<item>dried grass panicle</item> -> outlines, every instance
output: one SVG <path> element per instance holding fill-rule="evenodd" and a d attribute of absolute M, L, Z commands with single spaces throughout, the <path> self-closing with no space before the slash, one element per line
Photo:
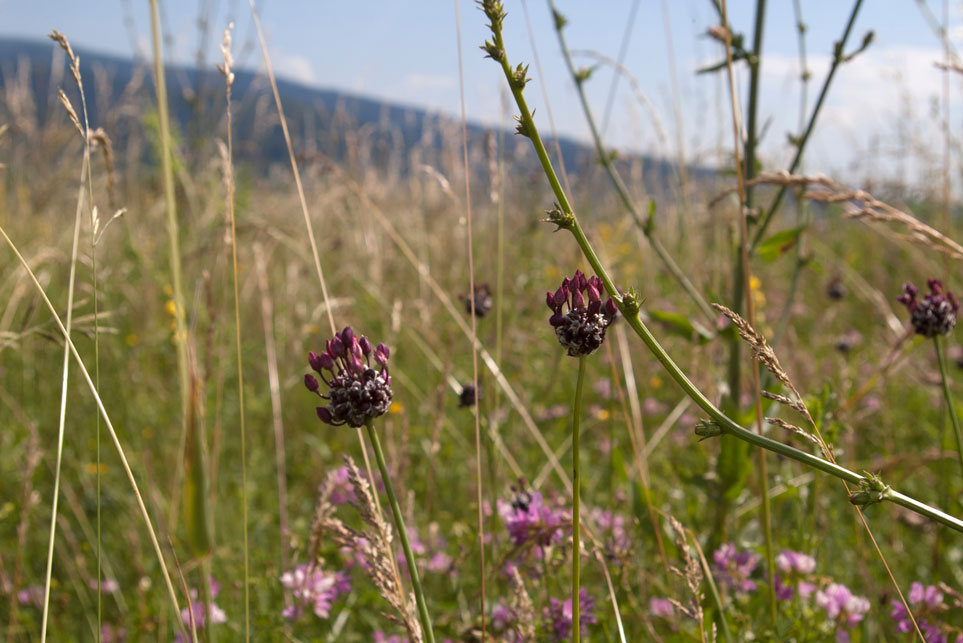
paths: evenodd
<path fill-rule="evenodd" d="M 233 65 L 234 61 L 231 53 L 232 41 L 231 33 L 235 25 L 231 21 L 225 29 L 221 47 L 221 51 L 223 59 L 223 63 L 217 65 L 217 69 L 225 76 L 226 84 L 230 87 L 234 81 Z"/>
<path fill-rule="evenodd" d="M 762 397 L 772 400 L 789 407 L 808 418 L 808 410 L 801 400 L 798 399 L 794 400 L 785 395 L 763 390 L 761 393 Z"/>
<path fill-rule="evenodd" d="M 117 210 L 118 208 L 116 194 L 116 179 L 112 141 L 105 131 L 103 127 L 98 127 L 89 133 L 90 144 L 100 148 L 103 154 L 107 178 L 108 203 L 112 209 Z"/>
<path fill-rule="evenodd" d="M 888 224 L 896 224 L 907 229 L 909 234 L 893 233 L 897 238 L 920 244 L 938 252 L 946 254 L 954 258 L 963 259 L 963 246 L 932 227 L 923 223 L 913 216 L 879 200 L 866 191 L 848 189 L 821 175 L 795 175 L 782 171 L 773 173 L 761 173 L 746 185 L 773 185 L 790 188 L 807 189 L 802 195 L 804 199 L 826 203 L 846 203 L 844 217 L 873 223 Z M 736 190 L 730 189 L 714 199 L 713 203 Z"/>
<path fill-rule="evenodd" d="M 750 347 L 756 360 L 762 364 L 779 380 L 796 392 L 787 374 L 782 367 L 773 349 L 769 346 L 764 337 L 760 334 L 742 317 L 727 307 L 716 303 L 710 304 L 714 309 L 727 317 L 737 328 L 741 337 Z"/>
<path fill-rule="evenodd" d="M 765 417 L 767 422 L 772 425 L 778 426 L 786 430 L 796 434 L 813 443 L 819 446 L 821 446 L 818 438 L 807 431 L 780 418 L 772 417 Z"/>
<path fill-rule="evenodd" d="M 536 615 L 533 603 L 525 588 L 524 583 L 517 568 L 512 566 L 510 578 L 511 589 L 510 606 L 516 618 L 516 628 L 523 641 L 535 641 Z"/>
<path fill-rule="evenodd" d="M 335 484 L 336 471 L 331 471 L 320 484 L 310 531 L 308 554 L 309 560 L 312 565 L 320 560 L 322 543 L 326 540 L 361 555 L 366 564 L 366 572 L 396 614 L 383 614 L 387 619 L 406 627 L 410 641 L 421 642 L 423 638 L 414 598 L 406 592 L 395 572 L 392 547 L 393 535 L 390 525 L 379 518 L 369 484 L 352 459 L 345 455 L 345 461 L 349 471 L 349 481 L 355 493 L 355 500 L 351 503 L 359 512 L 368 529 L 360 531 L 348 526 L 336 516 L 336 506 L 330 501 Z"/>
<path fill-rule="evenodd" d="M 78 116 L 71 102 L 62 89 L 58 87 L 58 96 L 61 103 L 64 107 L 72 124 L 74 125 L 78 132 L 83 137 L 84 135 L 84 130 L 81 124 Z"/>
<path fill-rule="evenodd" d="M 674 541 L 685 564 L 681 570 L 673 566 L 669 569 L 684 580 L 691 597 L 688 605 L 683 605 L 680 601 L 670 598 L 670 602 L 689 617 L 702 622 L 703 618 L 701 585 L 703 580 L 703 570 L 698 556 L 694 555 L 688 543 L 687 535 L 684 528 L 676 518 L 669 514 L 668 519 L 671 527 L 675 534 Z"/>
<path fill-rule="evenodd" d="M 355 544 L 369 565 L 369 574 L 382 595 L 397 613 L 399 618 L 385 614 L 387 618 L 401 623 L 407 629 L 410 640 L 417 642 L 423 641 L 423 637 L 414 597 L 405 590 L 394 568 L 394 555 L 392 545 L 393 533 L 390 525 L 382 519 L 372 496 L 370 485 L 351 458 L 346 456 L 345 461 L 349 470 L 349 480 L 355 493 L 354 507 L 359 511 L 363 521 L 371 528 Z"/>
<path fill-rule="evenodd" d="M 55 28 L 48 37 L 57 43 L 65 52 L 71 62 L 70 67 L 71 72 L 79 88 L 82 90 L 82 81 L 79 69 L 79 57 L 76 56 L 66 36 Z"/>

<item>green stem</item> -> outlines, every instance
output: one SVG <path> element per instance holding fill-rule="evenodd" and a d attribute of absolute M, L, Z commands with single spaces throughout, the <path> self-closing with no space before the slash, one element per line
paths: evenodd
<path fill-rule="evenodd" d="M 946 364 L 946 359 L 943 344 L 939 336 L 935 336 L 934 339 L 939 365 L 943 392 L 947 405 L 952 426 L 954 430 L 961 467 L 963 470 L 963 436 L 951 391 L 949 387 L 949 379 Z"/>
<path fill-rule="evenodd" d="M 835 45 L 835 50 L 830 69 L 818 95 L 814 108 L 804 132 L 796 144 L 796 152 L 788 170 L 790 174 L 794 172 L 801 161 L 805 147 L 811 135 L 832 81 L 838 68 L 846 59 L 843 52 L 863 0 L 857 0 L 854 4 L 842 37 Z M 758 244 L 761 240 L 784 196 L 787 188 L 783 185 L 779 190 L 772 204 L 761 221 L 751 244 L 750 251 L 754 252 Z"/>
<path fill-rule="evenodd" d="M 707 319 L 714 324 L 716 317 L 708 303 L 659 240 L 653 236 L 652 226 L 641 213 L 629 194 L 628 190 L 614 165 L 612 156 L 606 152 L 602 139 L 583 88 L 584 82 L 575 69 L 563 32 L 563 19 L 556 8 L 553 0 L 549 0 L 549 5 L 555 17 L 556 32 L 566 64 L 575 84 L 582 108 L 593 138 L 599 160 L 608 175 L 625 210 L 629 212 L 656 254 L 665 266 Z"/>
<path fill-rule="evenodd" d="M 499 54 L 496 61 L 501 65 L 520 112 L 519 121 L 531 140 L 560 208 L 572 218 L 565 226 L 572 234 L 596 275 L 602 280 L 608 294 L 616 300 L 627 322 L 686 394 L 713 419 L 722 431 L 755 446 L 763 448 L 853 484 L 858 484 L 868 479 L 846 468 L 744 428 L 723 413 L 694 385 L 658 342 L 640 318 L 637 306 L 627 304 L 589 242 L 558 179 L 533 120 L 521 90 L 513 79 L 513 73 L 506 54 L 499 21 L 493 21 L 493 47 Z M 889 488 L 881 494 L 881 499 L 893 502 L 951 528 L 963 533 L 963 521 Z"/>
<path fill-rule="evenodd" d="M 579 357 L 579 363 L 575 397 L 573 405 L 572 430 L 573 488 L 573 516 L 572 585 L 572 642 L 577 643 L 580 639 L 580 491 L 580 467 L 579 463 L 580 447 L 580 421 L 586 360 L 584 355 Z"/>
<path fill-rule="evenodd" d="M 366 423 L 367 432 L 373 448 L 378 466 L 383 480 L 397 530 L 403 549 L 417 605 L 424 636 L 427 643 L 434 643 L 434 636 L 431 622 L 414 555 L 412 551 L 400 506 L 395 494 L 380 441 L 370 418 Z"/>

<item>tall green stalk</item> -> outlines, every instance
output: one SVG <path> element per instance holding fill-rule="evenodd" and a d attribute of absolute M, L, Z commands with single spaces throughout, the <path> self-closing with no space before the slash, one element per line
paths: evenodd
<path fill-rule="evenodd" d="M 963 432 L 961 428 L 952 394 L 949 385 L 949 380 L 944 347 L 941 339 L 939 335 L 933 337 L 938 359 L 943 393 L 947 405 L 952 426 L 954 431 L 957 447 L 957 451 L 961 467 L 963 470 Z"/>
<path fill-rule="evenodd" d="M 573 528 L 572 573 L 572 642 L 577 643 L 580 639 L 580 480 L 580 422 L 582 402 L 582 396 L 586 362 L 586 358 L 583 354 L 578 359 L 579 364 L 572 418 L 572 450 L 573 472 L 572 476 L 573 490 L 573 512 L 572 516 Z"/>
<path fill-rule="evenodd" d="M 642 214 L 629 194 L 628 190 L 616 168 L 612 156 L 606 150 L 592 111 L 588 103 L 583 86 L 587 77 L 575 69 L 563 32 L 566 20 L 556 8 L 553 0 L 549 0 L 549 6 L 553 14 L 556 32 L 567 67 L 575 83 L 584 115 L 589 126 L 599 160 L 613 184 L 622 206 L 632 217 L 655 253 L 683 289 L 710 323 L 714 322 L 716 316 L 705 299 L 662 244 L 653 234 L 653 223 Z"/>
<path fill-rule="evenodd" d="M 482 49 L 501 66 L 520 112 L 518 127 L 531 141 L 559 206 L 550 212 L 549 221 L 571 233 L 594 272 L 602 279 L 607 293 L 615 299 L 626 321 L 669 374 L 690 398 L 711 418 L 712 426 L 718 433 L 731 435 L 750 444 L 763 448 L 861 487 L 872 485 L 877 481 L 812 454 L 795 448 L 744 428 L 716 407 L 691 381 L 660 344 L 639 316 L 640 304 L 639 296 L 631 292 L 624 295 L 618 289 L 588 240 L 558 179 L 533 120 L 532 115 L 523 94 L 526 79 L 524 66 L 512 68 L 508 61 L 502 33 L 502 25 L 505 15 L 501 3 L 496 0 L 482 0 L 482 7 L 490 21 L 492 40 L 486 42 Z M 875 494 L 876 499 L 895 503 L 963 533 L 963 521 L 884 485 Z"/>
<path fill-rule="evenodd" d="M 413 589 L 424 636 L 427 643 L 434 643 L 434 634 L 416 562 L 410 543 L 402 512 L 391 481 L 382 447 L 377 433 L 373 425 L 373 421 L 369 418 L 366 422 L 367 433 L 371 442 L 389 501 L 398 535 L 401 542 Z"/>

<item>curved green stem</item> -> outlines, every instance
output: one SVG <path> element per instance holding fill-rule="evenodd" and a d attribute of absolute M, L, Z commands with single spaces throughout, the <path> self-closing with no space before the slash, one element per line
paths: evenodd
<path fill-rule="evenodd" d="M 586 360 L 584 355 L 579 357 L 579 363 L 575 397 L 573 405 L 572 429 L 573 487 L 573 512 L 572 516 L 573 528 L 572 576 L 572 642 L 577 643 L 580 639 L 580 493 L 580 467 L 579 463 L 580 447 L 580 421 Z"/>
<path fill-rule="evenodd" d="M 954 430 L 961 467 L 963 470 L 963 432 L 961 429 L 954 402 L 949 386 L 949 379 L 946 364 L 945 352 L 942 341 L 939 336 L 934 336 L 934 342 L 938 359 L 942 386 L 944 397 L 948 408 L 952 426 Z"/>
<path fill-rule="evenodd" d="M 723 413 L 695 386 L 659 343 L 639 317 L 638 307 L 634 299 L 627 301 L 618 290 L 588 240 L 559 181 L 535 126 L 530 110 L 508 62 L 499 20 L 492 20 L 493 43 L 487 49 L 497 54 L 496 61 L 501 65 L 520 112 L 519 119 L 520 125 L 529 136 L 558 203 L 563 212 L 570 217 L 565 226 L 572 234 L 596 275 L 601 278 L 608 294 L 616 300 L 627 322 L 675 381 L 694 402 L 707 413 L 723 432 L 853 484 L 868 482 L 867 478 L 846 468 L 744 428 Z M 963 521 L 942 511 L 888 488 L 879 498 L 898 504 L 935 521 L 963 533 Z M 500 8 L 500 3 L 486 1 L 483 6 L 487 13 Z"/>
<path fill-rule="evenodd" d="M 380 441 L 370 418 L 366 423 L 367 432 L 373 448 L 378 466 L 383 480 L 396 527 L 403 550 L 414 592 L 424 637 L 427 643 L 434 643 L 434 636 L 431 622 L 414 555 L 409 540 L 400 506 L 395 494 Z"/>

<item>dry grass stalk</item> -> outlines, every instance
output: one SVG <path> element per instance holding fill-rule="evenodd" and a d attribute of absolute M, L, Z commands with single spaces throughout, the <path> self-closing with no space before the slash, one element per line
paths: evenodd
<path fill-rule="evenodd" d="M 779 418 L 773 417 L 767 417 L 766 420 L 769 424 L 777 426 L 796 434 L 819 446 L 820 442 L 817 437 L 799 427 Z"/>
<path fill-rule="evenodd" d="M 713 302 L 711 306 L 718 312 L 726 316 L 736 327 L 741 337 L 750 347 L 756 360 L 764 366 L 779 380 L 796 392 L 788 376 L 782 367 L 773 349 L 769 346 L 764 337 L 760 334 L 742 317 L 727 307 Z"/>
<path fill-rule="evenodd" d="M 680 570 L 673 566 L 669 570 L 684 580 L 691 597 L 686 606 L 674 598 L 669 598 L 670 602 L 680 611 L 701 624 L 704 618 L 702 603 L 703 596 L 701 590 L 701 586 L 703 579 L 702 567 L 698 556 L 693 554 L 689 545 L 685 529 L 675 517 L 668 514 L 667 518 L 672 529 L 675 533 L 675 543 L 680 555 L 684 562 L 684 568 Z"/>
<path fill-rule="evenodd" d="M 395 569 L 392 543 L 394 538 L 391 526 L 383 519 L 374 502 L 370 485 L 351 458 L 345 455 L 345 461 L 349 470 L 349 479 L 355 494 L 355 499 L 352 503 L 369 529 L 360 531 L 348 527 L 335 514 L 335 507 L 330 500 L 333 484 L 334 471 L 328 474 L 320 487 L 310 534 L 308 554 L 312 565 L 321 560 L 320 551 L 322 538 L 326 537 L 339 545 L 361 554 L 367 564 L 367 573 L 383 597 L 398 615 L 384 614 L 387 619 L 404 625 L 411 641 L 422 642 L 423 638 L 414 598 L 405 590 Z"/>
<path fill-rule="evenodd" d="M 534 641 L 536 616 L 535 609 L 531 599 L 525 588 L 523 581 L 517 567 L 512 567 L 511 574 L 509 579 L 511 586 L 510 607 L 517 620 L 516 629 L 524 641 Z"/>
<path fill-rule="evenodd" d="M 866 191 L 848 189 L 821 175 L 795 175 L 782 171 L 773 173 L 761 173 L 746 185 L 773 185 L 807 190 L 801 194 L 804 199 L 825 203 L 845 203 L 845 217 L 865 221 L 871 223 L 896 224 L 907 229 L 909 234 L 895 233 L 896 238 L 920 244 L 926 247 L 957 259 L 963 259 L 963 246 L 934 228 L 923 223 L 913 216 L 879 200 Z M 713 200 L 712 205 L 735 189 L 729 189 Z"/>
<path fill-rule="evenodd" d="M 762 397 L 772 400 L 789 407 L 795 410 L 804 416 L 808 416 L 808 412 L 804 404 L 799 400 L 794 400 L 785 395 L 762 390 L 761 393 Z"/>

